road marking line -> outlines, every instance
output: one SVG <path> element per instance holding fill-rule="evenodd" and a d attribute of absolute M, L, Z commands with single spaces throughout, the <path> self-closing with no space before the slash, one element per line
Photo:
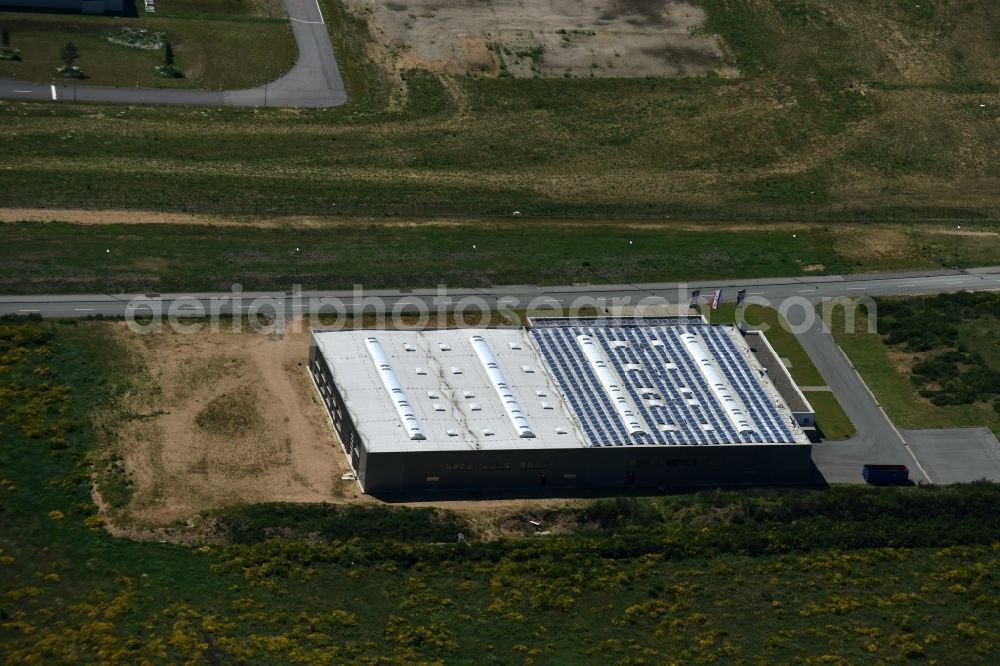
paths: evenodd
<path fill-rule="evenodd" d="M 755 292 L 748 292 L 749 295 L 761 295 L 765 293 L 766 292 L 761 291 L 757 291 Z"/>
<path fill-rule="evenodd" d="M 796 293 L 810 293 L 814 291 L 814 289 L 807 289 L 803 290 L 800 290 Z"/>
<path fill-rule="evenodd" d="M 325 23 L 322 21 L 311 21 L 290 17 L 289 20 L 298 22 L 306 24 L 316 24 L 320 25 Z"/>
<path fill-rule="evenodd" d="M 954 281 L 944 282 L 943 284 L 949 285 L 958 284 L 963 284 L 968 281 L 964 280 L 957 280 L 959 281 Z"/>
<path fill-rule="evenodd" d="M 75 308 L 75 311 L 93 311 L 93 309 L 91 308 Z"/>
<path fill-rule="evenodd" d="M 902 436 L 896 428 L 897 433 L 903 441 L 904 447 L 908 452 L 910 456 L 928 483 L 933 484 L 935 483 L 917 458 L 911 447 L 903 440 Z M 893 426 L 895 428 L 894 423 Z"/>
<path fill-rule="evenodd" d="M 30 93 L 33 91 L 29 90 L 13 90 L 14 93 Z"/>
<path fill-rule="evenodd" d="M 905 284 L 903 285 L 899 285 L 899 288 L 907 288 L 919 286 L 915 284 Z"/>
<path fill-rule="evenodd" d="M 868 288 L 866 287 L 850 287 L 852 288 L 848 288 L 848 290 L 864 290 Z"/>
<path fill-rule="evenodd" d="M 40 311 L 36 309 L 21 309 L 17 311 L 19 312 L 32 313 L 36 313 Z"/>
<path fill-rule="evenodd" d="M 834 342 L 837 349 L 845 362 L 851 369 L 855 376 L 865 389 L 869 395 L 873 403 L 886 422 L 894 432 L 903 448 L 907 451 L 921 473 L 928 482 L 932 484 L 934 483 L 921 464 L 904 438 L 895 423 L 891 420 L 872 390 L 864 379 L 842 347 Z"/>
<path fill-rule="evenodd" d="M 51 91 L 52 99 L 53 101 L 57 101 L 57 94 L 56 87 L 53 83 L 51 86 Z"/>
<path fill-rule="evenodd" d="M 319 2 L 319 0 L 315 0 L 316 4 L 317 10 L 320 16 L 320 21 L 325 23 L 325 19 L 322 12 Z"/>

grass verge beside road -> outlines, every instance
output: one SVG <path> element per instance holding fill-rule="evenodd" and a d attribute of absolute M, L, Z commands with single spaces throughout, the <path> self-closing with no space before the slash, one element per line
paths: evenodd
<path fill-rule="evenodd" d="M 831 251 L 831 232 L 820 229 L 799 239 L 775 229 L 733 234 L 724 231 L 675 229 L 661 226 L 631 227 L 545 222 L 402 224 L 345 221 L 318 228 L 276 228 L 146 225 L 78 225 L 57 223 L 0 225 L 0 237 L 9 249 L 0 260 L 0 292 L 145 291 L 180 291 L 227 290 L 237 281 L 247 289 L 290 289 L 294 283 L 309 289 L 404 287 L 432 287 L 441 283 L 457 288 L 494 284 L 560 284 L 699 279 L 717 276 L 721 269 L 732 275 L 755 277 L 801 273 L 803 265 L 822 264 L 834 270 L 849 268 L 847 263 Z"/>
<path fill-rule="evenodd" d="M 835 394 L 830 391 L 809 391 L 804 393 L 806 398 L 814 409 L 816 413 L 817 428 L 822 432 L 824 440 L 844 440 L 853 437 L 856 433 L 856 429 L 844 411 Z"/>
<path fill-rule="evenodd" d="M 857 322 L 857 331 L 844 331 L 842 322 L 835 319 L 834 337 L 856 368 L 888 415 L 897 426 L 905 428 L 935 428 L 969 426 L 986 426 L 1000 437 L 1000 415 L 986 398 L 967 404 L 936 405 L 920 394 L 919 386 L 911 379 L 911 372 L 918 363 L 934 356 L 940 349 L 917 353 L 905 351 L 898 346 L 887 344 L 884 337 L 877 333 L 861 332 L 862 322 Z M 1000 331 L 1000 319 L 984 311 L 982 316 L 954 321 L 963 349 L 981 352 L 988 367 L 997 367 L 996 341 Z"/>
<path fill-rule="evenodd" d="M 55 68 L 59 65 L 59 49 L 72 40 L 82 53 L 78 65 L 89 77 L 84 80 L 55 78 L 56 82 L 83 85 L 202 88 L 215 90 L 253 87 L 278 77 L 292 67 L 297 57 L 297 48 L 288 20 L 262 18 L 233 20 L 225 15 L 209 20 L 197 15 L 186 17 L 164 17 L 157 14 L 142 14 L 140 18 L 127 18 L 65 14 L 38 14 L 19 12 L 0 12 L 0 26 L 8 28 L 14 45 L 23 53 L 23 61 L 0 61 L 0 76 L 10 76 L 29 82 L 45 84 L 53 80 Z M 163 51 L 132 48 L 110 43 L 103 37 L 124 27 L 133 27 L 166 33 L 174 48 L 177 66 L 186 74 L 182 80 L 157 77 L 154 67 L 163 64 Z"/>
<path fill-rule="evenodd" d="M 544 220 L 442 220 L 430 221 L 341 218 L 251 221 L 225 220 L 202 224 L 158 224 L 156 216 L 118 211 L 108 216 L 129 223 L 102 224 L 100 214 L 89 215 L 89 224 L 39 223 L 0 224 L 0 241 L 9 250 L 0 257 L 0 293 L 49 293 L 173 291 L 226 291 L 237 281 L 247 289 L 289 289 L 296 283 L 307 289 L 344 289 L 360 283 L 367 288 L 431 287 L 443 283 L 455 288 L 499 284 L 595 284 L 793 276 L 937 268 L 949 264 L 953 239 L 932 227 L 888 225 L 735 225 L 723 223 L 608 223 Z M 1000 237 L 985 233 L 981 236 L 956 236 L 966 261 L 984 263 L 1000 255 Z M 816 377 L 802 377 L 802 384 L 813 385 Z M 907 241 L 893 245 L 904 232 Z"/>

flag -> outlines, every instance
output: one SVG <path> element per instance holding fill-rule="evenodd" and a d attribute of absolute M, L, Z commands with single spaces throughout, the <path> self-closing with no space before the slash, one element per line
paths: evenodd
<path fill-rule="evenodd" d="M 717 309 L 721 300 L 722 294 L 722 288 L 714 289 L 713 296 L 711 302 L 711 309 L 713 310 Z"/>
<path fill-rule="evenodd" d="M 696 307 L 698 300 L 700 296 L 700 289 L 695 289 L 697 290 L 692 291 L 689 306 L 690 309 L 694 309 Z"/>
<path fill-rule="evenodd" d="M 743 302 L 745 298 L 746 294 L 746 288 L 742 288 L 738 290 L 736 305 L 737 309 Z"/>

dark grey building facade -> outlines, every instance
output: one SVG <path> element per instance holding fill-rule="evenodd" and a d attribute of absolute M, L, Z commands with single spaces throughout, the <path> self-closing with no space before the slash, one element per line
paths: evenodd
<path fill-rule="evenodd" d="M 64 10 L 70 12 L 79 12 L 91 14 L 116 13 L 121 13 L 125 7 L 124 0 L 0 0 L 0 6 L 18 8 Z"/>
<path fill-rule="evenodd" d="M 422 491 L 500 491 L 547 488 L 555 489 L 670 488 L 757 485 L 784 485 L 808 483 L 814 478 L 810 444 L 765 444 L 654 446 L 630 444 L 612 447 L 522 448 L 516 450 L 474 449 L 450 450 L 421 450 L 419 445 L 408 451 L 369 451 L 334 380 L 334 376 L 321 350 L 313 339 L 310 346 L 309 369 L 339 439 L 363 490 L 370 494 L 410 494 Z"/>

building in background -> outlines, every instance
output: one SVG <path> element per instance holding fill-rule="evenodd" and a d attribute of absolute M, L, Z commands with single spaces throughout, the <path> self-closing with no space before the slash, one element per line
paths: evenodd
<path fill-rule="evenodd" d="M 125 8 L 125 0 L 0 0 L 0 7 L 9 8 L 44 9 L 62 10 L 92 14 L 115 13 L 122 13 Z"/>
<path fill-rule="evenodd" d="M 811 444 L 798 422 L 813 415 L 793 412 L 739 331 L 728 325 L 708 325 L 699 317 L 637 317 L 629 318 L 547 318 L 532 320 L 527 328 L 493 329 L 438 329 L 417 331 L 357 330 L 312 332 L 309 369 L 360 484 L 367 493 L 410 493 L 426 489 L 494 490 L 543 487 L 556 488 L 666 487 L 804 483 L 812 478 Z"/>

